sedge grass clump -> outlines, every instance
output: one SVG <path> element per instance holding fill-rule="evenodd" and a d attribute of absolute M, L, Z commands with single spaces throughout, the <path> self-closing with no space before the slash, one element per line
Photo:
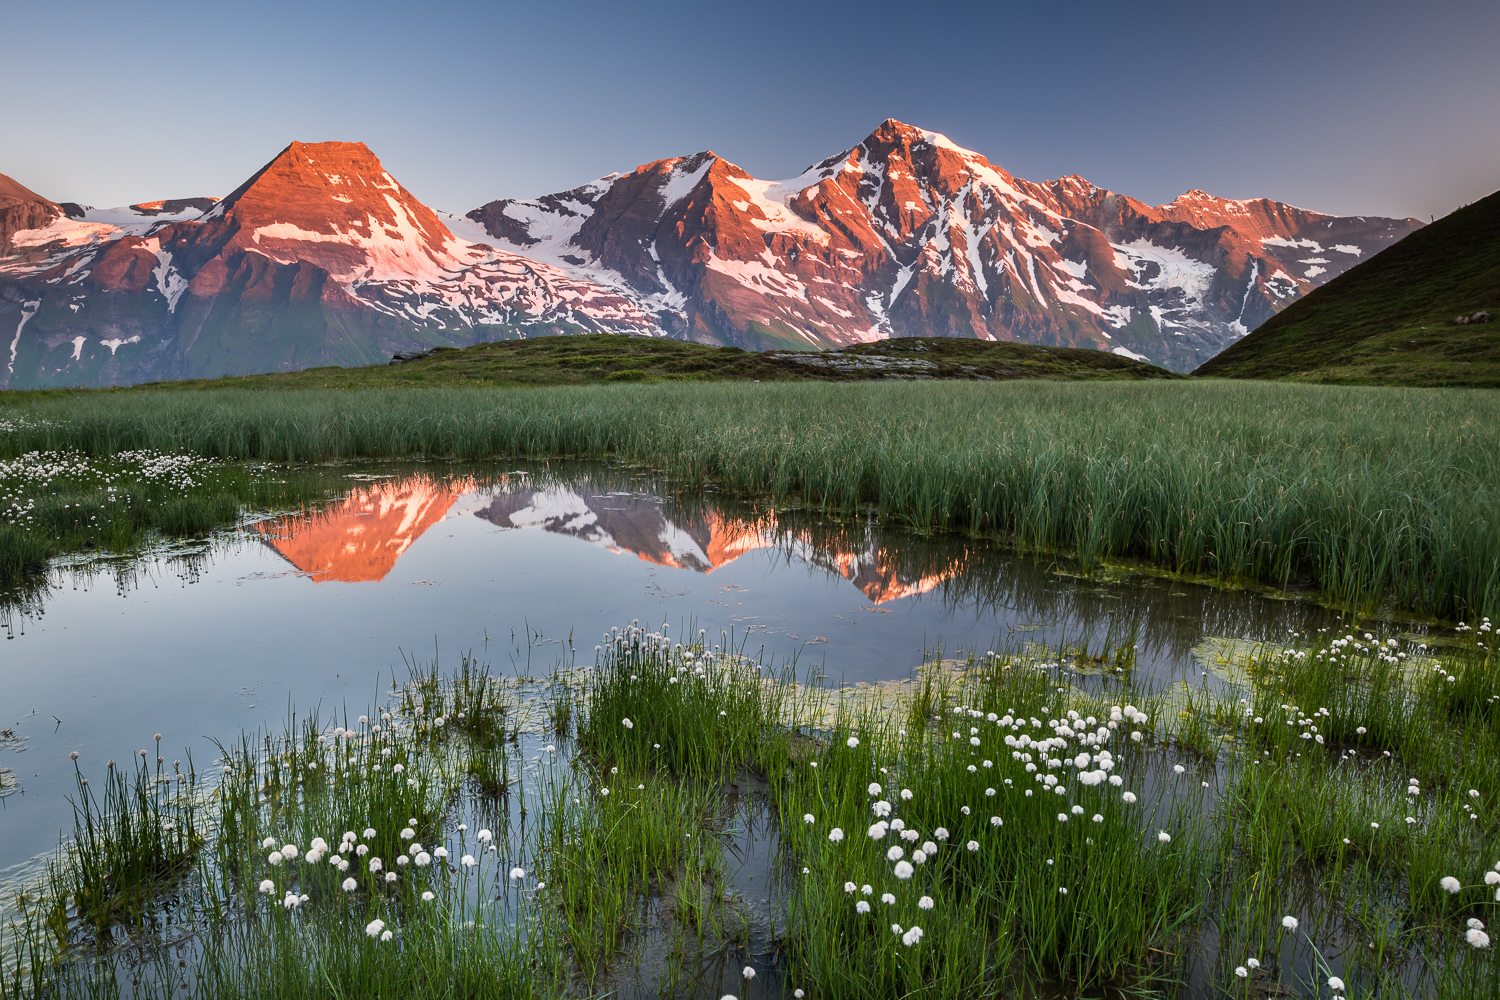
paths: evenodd
<path fill-rule="evenodd" d="M 1148 714 L 1130 705 L 1110 705 L 1097 717 L 1069 708 L 1049 668 L 1020 657 L 989 660 L 977 678 L 951 686 L 952 700 L 932 698 L 943 682 L 921 683 L 913 700 L 931 713 L 893 713 L 845 703 L 825 733 L 822 751 L 795 765 L 776 793 L 784 834 L 807 873 L 791 901 L 788 934 L 798 979 L 825 996 L 968 995 L 976 985 L 999 977 L 1037 983 L 1061 979 L 1082 988 L 1118 981 L 1149 966 L 1148 948 L 1160 944 L 1190 916 L 1203 853 L 1201 803 L 1194 788 L 1145 790 L 1150 750 L 1129 736 Z M 1012 702 L 998 709 L 989 706 L 999 696 Z"/>
<path fill-rule="evenodd" d="M 670 638 L 668 625 L 654 632 L 636 623 L 605 635 L 589 687 L 587 715 L 578 724 L 578 746 L 601 767 L 617 765 L 631 774 L 665 773 L 720 781 L 742 766 L 757 764 L 768 749 L 771 735 L 781 726 L 787 685 L 768 683 L 764 666 L 731 649 L 706 648 L 701 634 L 685 645 Z"/>
<path fill-rule="evenodd" d="M 155 539 L 193 537 L 234 524 L 246 511 L 300 506 L 320 501 L 346 488 L 337 475 L 321 469 L 281 470 L 275 473 L 241 464 L 212 461 L 195 455 L 140 449 L 90 455 L 75 451 L 31 451 L 0 462 L 0 587 L 15 584 L 43 567 L 47 559 L 64 552 L 127 553 Z"/>
<path fill-rule="evenodd" d="M 1422 995 L 1480 995 L 1500 983 L 1482 948 L 1459 947 L 1470 920 L 1493 921 L 1499 901 L 1486 882 L 1500 820 L 1491 809 L 1500 767 L 1500 742 L 1492 722 L 1494 658 L 1483 639 L 1457 637 L 1435 644 L 1353 629 L 1297 637 L 1285 648 L 1260 650 L 1246 665 L 1252 688 L 1244 714 L 1227 728 L 1236 741 L 1220 822 L 1225 850 L 1216 881 L 1224 938 L 1251 954 L 1270 955 L 1261 976 L 1291 977 L 1298 953 L 1316 955 L 1315 942 L 1340 936 L 1360 946 L 1345 949 L 1347 968 L 1369 989 L 1391 979 L 1392 961 L 1418 947 L 1428 956 L 1418 971 L 1404 971 L 1401 988 Z M 1302 939 L 1283 940 L 1275 926 L 1281 914 L 1303 912 Z"/>
<path fill-rule="evenodd" d="M 78 754 L 73 753 L 77 794 L 74 804 L 75 824 L 72 846 L 50 867 L 53 895 L 60 907 L 73 907 L 74 918 L 98 933 L 117 923 L 139 923 L 158 897 L 187 872 L 204 840 L 198 822 L 196 775 L 189 761 L 187 774 L 178 760 L 169 772 L 159 751 L 153 763 L 143 749 L 131 768 L 110 760 L 98 792 L 77 766 Z M 56 926 L 61 932 L 69 920 L 59 917 Z"/>

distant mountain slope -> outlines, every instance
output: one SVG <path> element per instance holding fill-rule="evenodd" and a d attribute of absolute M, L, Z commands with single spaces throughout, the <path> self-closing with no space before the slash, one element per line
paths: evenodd
<path fill-rule="evenodd" d="M 1500 195 L 1499 191 L 1403 238 L 1400 242 L 1351 269 L 1274 316 L 1249 335 L 1193 372 L 1197 375 L 1239 378 L 1290 378 L 1309 381 L 1438 385 L 1500 385 Z M 1454 319 L 1484 310 L 1493 314 L 1492 322 L 1459 324 Z"/>
<path fill-rule="evenodd" d="M 396 182 L 362 143 L 293 143 L 225 199 L 182 199 L 53 218 L 43 227 L 15 234 L 12 254 L 0 260 L 0 333 L 10 345 L 0 388 L 109 384 L 383 362 L 392 352 L 420 344 L 465 345 L 529 332 L 656 332 L 650 321 L 630 301 L 543 264 L 457 239 L 433 213 Z"/>
<path fill-rule="evenodd" d="M 1227 201 L 1194 190 L 1156 209 L 1073 176 L 1041 184 L 1018 179 L 941 135 L 888 120 L 859 144 L 784 182 L 762 181 L 711 152 L 663 160 L 534 201 L 497 200 L 464 216 L 434 212 L 395 180 L 362 142 L 293 143 L 225 198 L 177 198 L 104 211 L 51 201 L 0 177 L 0 388 L 97 385 L 379 363 L 398 351 L 558 334 L 613 333 L 763 349 L 824 350 L 894 337 L 943 336 L 1097 350 L 1186 372 L 1310 289 L 1421 225 L 1414 219 L 1336 218 L 1266 200 Z"/>
<path fill-rule="evenodd" d="M 1186 372 L 1295 298 L 1421 225 L 1416 219 L 1336 218 L 1266 200 L 1226 201 L 1194 190 L 1157 209 L 1072 176 L 1041 184 L 1019 179 L 941 135 L 888 119 L 857 146 L 823 160 L 789 181 L 762 181 L 710 151 L 653 163 L 534 201 L 495 201 L 467 215 L 482 228 L 469 234 L 629 295 L 671 336 L 750 348 L 824 348 L 896 336 L 953 336 L 1101 349 Z"/>

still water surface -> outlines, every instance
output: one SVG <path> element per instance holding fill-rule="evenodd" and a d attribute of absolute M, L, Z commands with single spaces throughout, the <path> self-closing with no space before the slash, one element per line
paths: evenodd
<path fill-rule="evenodd" d="M 182 552 L 56 571 L 41 597 L 0 605 L 0 727 L 15 731 L 0 747 L 11 793 L 0 799 L 0 882 L 15 884 L 72 828 L 73 750 L 87 774 L 152 745 L 157 732 L 168 760 L 190 751 L 201 770 L 214 759 L 213 739 L 229 741 L 243 730 L 279 729 L 291 709 L 362 712 L 417 660 L 453 665 L 470 649 L 499 673 L 540 676 L 562 661 L 589 662 L 601 632 L 633 620 L 731 634 L 775 661 L 796 657 L 799 671 L 842 684 L 906 677 L 927 650 L 986 649 L 1005 642 L 1133 641 L 1141 648 L 1137 682 L 1204 681 L 1192 651 L 1206 635 L 1263 640 L 1337 621 L 1317 605 L 1138 576 L 1108 584 L 1083 580 L 1048 563 L 1011 556 L 972 538 L 923 536 L 870 523 L 832 523 L 806 511 L 753 509 L 709 499 L 686 505 L 664 498 L 651 479 L 594 463 L 486 472 L 482 481 L 387 466 L 352 474 L 350 495 L 319 514 L 259 522 Z"/>

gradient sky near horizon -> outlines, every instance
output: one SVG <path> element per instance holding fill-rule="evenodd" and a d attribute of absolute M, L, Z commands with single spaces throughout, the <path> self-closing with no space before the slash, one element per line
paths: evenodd
<path fill-rule="evenodd" d="M 291 141 L 364 140 L 407 188 L 432 207 L 462 212 L 499 197 L 534 197 L 659 158 L 711 148 L 761 178 L 782 178 L 854 145 L 888 116 L 943 133 L 1024 179 L 1043 180 L 1070 173 L 1156 205 L 1194 187 L 1228 198 L 1266 197 L 1341 215 L 1438 216 L 1500 188 L 1500 2 L 1410 2 L 1104 3 L 615 3 L 157 2 L 0 2 L 6 44 L 0 112 L 0 170 L 46 197 L 101 206 L 230 191 Z"/>

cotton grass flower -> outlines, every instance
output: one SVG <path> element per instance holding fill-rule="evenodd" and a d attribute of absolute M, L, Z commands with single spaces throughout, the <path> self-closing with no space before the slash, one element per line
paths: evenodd
<path fill-rule="evenodd" d="M 811 825 L 816 822 L 814 815 L 809 812 L 802 817 L 805 824 Z"/>
<path fill-rule="evenodd" d="M 868 914 L 870 911 L 870 904 L 864 900 L 859 900 L 856 904 L 856 912 L 860 914 Z"/>
<path fill-rule="evenodd" d="M 908 947 L 913 947 L 920 941 L 924 933 L 922 928 L 914 926 L 906 931 L 902 936 L 902 944 Z"/>
<path fill-rule="evenodd" d="M 1240 978 L 1247 978 L 1249 973 L 1245 966 L 1239 966 L 1234 969 L 1234 975 Z"/>
<path fill-rule="evenodd" d="M 1291 931 L 1296 931 L 1298 927 L 1299 923 L 1295 916 L 1287 915 L 1282 918 L 1281 923 L 1284 929 Z"/>
<path fill-rule="evenodd" d="M 344 880 L 341 884 L 341 888 L 346 892 L 353 892 L 357 887 L 357 882 L 352 876 Z"/>
<path fill-rule="evenodd" d="M 1327 981 L 1329 988 L 1336 992 L 1342 991 L 1346 988 L 1342 979 L 1336 976 L 1330 976 Z"/>
<path fill-rule="evenodd" d="M 881 821 L 870 826 L 867 832 L 870 839 L 879 840 L 884 838 L 889 828 L 888 823 Z"/>
<path fill-rule="evenodd" d="M 882 786 L 878 783 L 871 782 L 867 787 L 867 794 L 871 796 L 879 796 L 882 792 Z"/>
<path fill-rule="evenodd" d="M 634 728 L 634 724 L 630 718 L 627 717 L 622 719 L 621 725 L 626 729 L 629 730 Z"/>
<path fill-rule="evenodd" d="M 745 966 L 742 970 L 742 978 L 747 981 L 754 979 L 756 975 L 755 970 L 749 966 Z"/>
<path fill-rule="evenodd" d="M 1466 942 L 1476 949 L 1486 949 L 1490 947 L 1491 941 L 1490 937 L 1483 929 L 1476 927 L 1470 927 L 1466 933 L 1465 938 Z"/>
<path fill-rule="evenodd" d="M 899 879 L 904 881 L 910 879 L 914 873 L 914 867 L 909 863 L 903 860 L 898 862 L 893 869 L 893 874 Z"/>
<path fill-rule="evenodd" d="M 378 938 L 385 929 L 385 923 L 382 919 L 376 918 L 366 925 L 365 932 L 370 938 Z"/>
<path fill-rule="evenodd" d="M 837 843 L 841 842 L 844 838 L 844 833 L 841 828 L 835 827 L 828 833 L 828 839 L 830 842 Z"/>
<path fill-rule="evenodd" d="M 1164 844 L 1171 842 L 1171 835 L 1165 831 L 1160 831 L 1157 836 L 1158 841 Z"/>
<path fill-rule="evenodd" d="M 969 840 L 966 845 L 966 849 L 971 852 L 977 852 L 980 846 L 978 842 L 974 840 Z"/>
<path fill-rule="evenodd" d="M 903 849 L 899 846 L 892 846 L 886 853 L 887 859 L 892 862 L 899 861 L 904 855 Z"/>
<path fill-rule="evenodd" d="M 273 881 L 267 878 L 260 883 L 258 889 L 260 893 L 270 895 L 275 889 L 275 885 Z"/>
<path fill-rule="evenodd" d="M 859 740 L 855 737 L 851 736 L 846 741 L 846 746 L 852 749 L 859 747 Z"/>
<path fill-rule="evenodd" d="M 918 905 L 920 909 L 929 911 L 933 909 L 935 905 L 935 902 L 932 897 L 925 895 L 919 898 Z"/>
<path fill-rule="evenodd" d="M 465 867 L 469 867 L 471 868 L 476 866 L 477 862 L 472 855 L 465 854 L 461 859 L 461 864 Z"/>
<path fill-rule="evenodd" d="M 1456 894 L 1461 891 L 1462 886 L 1458 879 L 1451 876 L 1447 876 L 1440 879 L 1439 884 L 1441 888 L 1451 894 Z"/>
<path fill-rule="evenodd" d="M 435 898 L 434 892 L 429 891 L 424 891 L 421 896 L 421 899 L 425 902 L 432 902 Z"/>
<path fill-rule="evenodd" d="M 888 905 L 894 905 L 896 901 L 894 894 L 888 893 L 883 893 L 880 898 L 882 903 Z"/>
<path fill-rule="evenodd" d="M 845 881 L 843 889 L 846 893 L 851 894 L 855 893 L 857 889 L 856 885 L 852 882 Z"/>

